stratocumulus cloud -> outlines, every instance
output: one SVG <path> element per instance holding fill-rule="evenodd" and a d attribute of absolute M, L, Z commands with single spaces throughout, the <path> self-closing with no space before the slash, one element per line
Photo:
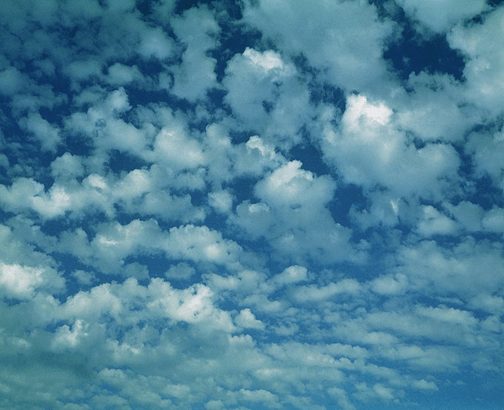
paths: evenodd
<path fill-rule="evenodd" d="M 0 409 L 93 409 L 499 409 L 503 407 L 504 223 L 504 50 L 504 7 L 496 0 L 366 0 L 362 1 L 216 0 L 4 0 L 0 20 Z"/>

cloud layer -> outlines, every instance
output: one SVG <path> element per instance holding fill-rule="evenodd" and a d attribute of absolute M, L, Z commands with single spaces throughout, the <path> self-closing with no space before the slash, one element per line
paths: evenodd
<path fill-rule="evenodd" d="M 283 0 L 187 2 L 166 0 L 48 1 L 22 0 L 5 4 L 0 15 L 0 218 L 0 408 L 13 409 L 341 409 L 346 410 L 420 408 L 497 409 L 502 402 L 504 283 L 504 101 L 504 51 L 498 42 L 504 26 L 504 8 L 493 1 L 320 1 L 295 3 Z"/>

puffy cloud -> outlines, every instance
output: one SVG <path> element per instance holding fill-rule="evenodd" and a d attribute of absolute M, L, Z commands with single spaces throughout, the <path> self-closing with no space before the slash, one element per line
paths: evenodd
<path fill-rule="evenodd" d="M 472 155 L 472 158 L 474 163 L 477 176 L 481 176 L 486 175 L 490 176 L 495 186 L 504 191 L 504 180 L 502 176 L 502 172 L 503 166 L 499 159 L 504 150 L 504 128 L 498 131 L 481 133 L 472 133 L 469 138 L 469 141 L 465 148 L 468 154 Z"/>
<path fill-rule="evenodd" d="M 330 199 L 334 190 L 334 183 L 327 177 L 320 177 L 316 178 L 312 173 L 301 168 L 302 163 L 298 161 L 291 161 L 274 171 L 266 178 L 258 183 L 256 190 L 258 196 L 273 206 L 296 208 L 304 206 L 326 204 Z M 311 195 L 306 195 L 308 190 Z"/>
<path fill-rule="evenodd" d="M 246 309 L 241 310 L 235 319 L 236 324 L 246 329 L 256 329 L 260 330 L 264 329 L 264 324 L 259 320 L 255 316 L 250 309 L 246 308 Z"/>
<path fill-rule="evenodd" d="M 394 275 L 388 275 L 380 276 L 372 280 L 370 284 L 372 291 L 379 294 L 384 295 L 393 295 L 400 294 L 406 291 L 408 286 L 407 277 L 403 274 L 398 274 Z"/>
<path fill-rule="evenodd" d="M 0 72 L 0 92 L 5 95 L 13 95 L 23 87 L 24 82 L 23 75 L 14 67 L 10 67 L 5 69 Z"/>
<path fill-rule="evenodd" d="M 50 191 L 46 193 L 42 184 L 38 183 L 31 179 L 23 178 L 19 178 L 9 187 L 0 186 L 3 198 L 1 200 L 7 208 L 15 212 L 27 208 L 35 211 L 45 218 L 53 218 L 62 215 L 72 207 L 72 200 L 70 196 L 63 187 L 53 186 Z"/>
<path fill-rule="evenodd" d="M 195 168 L 204 164 L 205 160 L 205 157 L 199 143 L 195 140 L 187 136 L 180 130 L 163 129 L 156 137 L 154 148 L 155 155 L 163 162 L 172 168 L 177 170 L 190 168 Z M 179 154 L 182 149 L 183 155 Z"/>
<path fill-rule="evenodd" d="M 293 68 L 284 63 L 280 55 L 270 50 L 261 53 L 255 50 L 247 48 L 241 55 L 235 55 L 228 64 L 224 84 L 228 91 L 225 98 L 237 116 L 239 120 L 244 121 L 249 128 L 254 128 L 265 123 L 267 116 L 267 105 L 273 105 L 275 101 L 275 93 L 276 83 L 280 83 L 293 74 Z"/>
<path fill-rule="evenodd" d="M 163 60 L 171 56 L 173 52 L 173 42 L 169 36 L 164 32 L 162 28 L 151 28 L 153 29 L 146 30 L 142 33 L 138 53 L 145 58 L 156 58 L 160 60 Z"/>
<path fill-rule="evenodd" d="M 84 174 L 84 170 L 82 160 L 79 156 L 71 154 L 67 152 L 62 155 L 54 160 L 51 164 L 51 173 L 54 178 L 57 179 L 73 178 L 82 176 Z"/>
<path fill-rule="evenodd" d="M 429 289 L 431 293 L 445 295 L 454 291 L 458 298 L 466 299 L 472 295 L 482 292 L 494 292 L 502 287 L 501 271 L 502 257 L 499 245 L 488 242 L 475 243 L 474 239 L 468 238 L 461 241 L 452 247 L 448 248 L 441 247 L 435 241 L 423 241 L 413 246 L 403 246 L 400 250 L 398 255 L 400 262 L 398 270 L 406 275 L 414 288 Z M 478 280 L 474 282 L 474 275 L 477 275 Z"/>
<path fill-rule="evenodd" d="M 467 1 L 461 2 L 454 0 L 447 0 L 437 1 L 429 0 L 425 1 L 415 0 L 398 0 L 397 2 L 405 11 L 409 16 L 418 21 L 426 27 L 435 32 L 446 32 L 454 25 L 461 20 L 469 19 L 487 9 L 487 5 L 485 0 Z"/>
<path fill-rule="evenodd" d="M 448 204 L 447 203 L 446 207 L 450 213 L 457 221 L 461 225 L 466 229 L 470 231 L 479 231 L 481 228 L 481 221 L 484 211 L 480 206 L 474 203 L 466 201 L 462 201 L 456 205 Z"/>
<path fill-rule="evenodd" d="M 474 122 L 478 120 L 478 116 L 473 109 L 468 107 L 463 95 L 463 88 L 448 75 L 429 75 L 423 72 L 417 75 L 411 74 L 408 80 L 408 86 L 414 91 L 402 97 L 397 98 L 394 104 L 397 111 L 397 122 L 400 127 L 413 133 L 424 141 L 438 141 L 449 142 L 462 140 Z"/>
<path fill-rule="evenodd" d="M 306 281 L 308 278 L 307 274 L 307 270 L 305 267 L 297 265 L 292 265 L 287 268 L 282 272 L 274 276 L 271 280 L 275 285 L 280 286 L 288 286 L 297 283 Z"/>
<path fill-rule="evenodd" d="M 491 232 L 504 233 L 504 209 L 500 208 L 495 208 L 486 213 L 482 221 L 482 225 L 484 229 Z"/>
<path fill-rule="evenodd" d="M 207 287 L 203 285 L 197 285 L 189 289 L 181 291 L 171 289 L 169 285 L 154 282 L 152 284 L 152 291 L 155 295 L 153 301 L 149 302 L 149 307 L 160 310 L 174 320 L 192 323 L 201 323 L 204 325 L 231 332 L 234 328 L 229 314 L 214 307 L 212 301 L 212 291 Z"/>
<path fill-rule="evenodd" d="M 209 202 L 212 207 L 217 211 L 223 213 L 227 213 L 231 210 L 233 203 L 233 198 L 232 194 L 227 191 L 216 191 L 218 192 L 213 192 L 209 194 Z"/>
<path fill-rule="evenodd" d="M 245 144 L 241 144 L 237 147 L 236 147 L 233 167 L 238 176 L 250 176 L 248 175 L 259 176 L 263 175 L 265 171 L 275 168 L 282 163 L 284 159 L 282 155 L 276 152 L 273 146 L 264 141 L 261 137 L 254 135 L 249 138 Z"/>
<path fill-rule="evenodd" d="M 65 73 L 73 80 L 78 82 L 83 81 L 89 80 L 94 77 L 99 77 L 101 73 L 102 68 L 100 62 L 91 60 L 82 60 L 80 61 L 75 61 L 69 64 L 65 69 Z"/>
<path fill-rule="evenodd" d="M 379 21 L 375 6 L 343 1 L 318 3 L 308 3 L 295 7 L 287 1 L 261 1 L 256 3 L 250 2 L 244 12 L 245 21 L 261 30 L 265 36 L 275 42 L 280 49 L 289 54 L 306 56 L 310 64 L 326 73 L 328 79 L 336 85 L 348 91 L 365 88 L 372 88 L 380 81 L 388 82 L 385 65 L 381 58 L 385 40 L 392 32 L 392 22 Z M 365 61 L 358 56 L 366 55 Z M 360 27 L 367 27 L 362 31 Z"/>
<path fill-rule="evenodd" d="M 40 267 L 33 267 L 15 264 L 10 264 L 0 263 L 0 289 L 5 296 L 20 299 L 28 299 L 32 297 L 36 291 L 45 289 L 51 291 L 55 291 L 62 290 L 64 286 L 64 280 L 55 271 L 50 268 Z"/>
<path fill-rule="evenodd" d="M 502 22 L 504 15 L 503 7 L 496 7 L 493 11 L 487 14 L 481 23 L 474 23 L 466 25 L 458 25 L 449 33 L 448 38 L 451 46 L 463 52 L 467 59 L 464 70 L 464 75 L 466 79 L 466 97 L 471 103 L 484 110 L 487 115 L 496 116 L 501 112 L 502 102 L 502 92 L 504 85 L 501 75 L 504 62 L 504 52 L 493 39 L 503 34 Z"/>
<path fill-rule="evenodd" d="M 107 68 L 107 79 L 110 84 L 115 86 L 120 85 L 125 85 L 130 83 L 141 78 L 142 75 L 136 66 L 130 66 L 119 63 L 115 63 Z"/>
<path fill-rule="evenodd" d="M 0 146 L 0 282 L 0 408 L 42 408 L 83 409 L 136 408 L 307 408 L 311 409 L 426 406 L 434 400 L 460 407 L 496 407 L 501 379 L 504 298 L 502 232 L 502 130 L 499 73 L 501 51 L 494 48 L 501 29 L 502 8 L 476 1 L 448 9 L 449 0 L 432 3 L 409 0 L 381 2 L 324 1 L 295 5 L 285 1 L 213 2 L 196 6 L 170 0 L 137 3 L 133 0 L 45 1 L 23 0 L 3 6 L 0 21 L 5 39 L 0 43 Z M 445 34 L 454 56 L 452 66 L 423 57 L 424 43 L 437 48 Z M 393 73 L 399 60 L 414 54 L 413 72 Z M 460 394 L 459 383 L 471 383 L 471 397 Z M 459 80 L 448 73 L 464 72 Z"/>
<path fill-rule="evenodd" d="M 216 61 L 214 58 L 208 56 L 208 52 L 216 47 L 216 41 L 219 31 L 219 27 L 213 15 L 210 11 L 203 8 L 193 8 L 186 11 L 181 17 L 173 19 L 171 22 L 175 33 L 179 39 L 187 47 L 182 55 L 182 63 L 174 69 L 174 84 L 171 90 L 176 96 L 190 100 L 195 100 L 205 97 L 205 93 L 211 88 L 217 86 L 215 69 Z"/>
<path fill-rule="evenodd" d="M 73 254 L 84 262 L 98 267 L 103 272 L 118 274 L 124 269 L 126 260 L 145 255 L 154 255 L 163 256 L 171 260 L 184 260 L 199 263 L 215 264 L 225 266 L 230 269 L 236 269 L 241 266 L 240 259 L 245 257 L 243 250 L 236 242 L 224 238 L 220 232 L 212 230 L 205 226 L 185 225 L 173 227 L 166 231 L 162 230 L 157 222 L 152 219 L 145 221 L 136 219 L 125 225 L 117 223 L 103 224 L 99 226 L 93 238 L 89 240 L 87 235 L 83 230 L 72 232 L 67 231 L 62 234 L 59 249 Z"/>
<path fill-rule="evenodd" d="M 439 212 L 438 210 L 431 206 L 422 206 L 422 217 L 418 225 L 418 232 L 423 236 L 429 237 L 435 235 L 452 235 L 456 233 L 457 227 L 455 222 L 445 215 Z"/>
<path fill-rule="evenodd" d="M 327 299 L 339 294 L 349 294 L 353 295 L 359 292 L 360 288 L 360 284 L 356 281 L 352 279 L 344 279 L 344 280 L 321 287 L 309 286 L 301 286 L 296 288 L 293 293 L 294 300 L 304 303 L 316 303 Z"/>
<path fill-rule="evenodd" d="M 227 264 L 232 265 L 239 264 L 238 256 L 241 252 L 241 247 L 233 241 L 224 239 L 220 233 L 212 230 L 205 226 L 186 225 L 181 227 L 171 228 L 169 232 L 169 236 L 162 245 L 167 254 L 175 258 L 185 258 L 196 261 L 207 261 L 220 264 Z"/>
<path fill-rule="evenodd" d="M 372 189 L 377 186 L 388 188 L 397 195 L 404 196 L 416 195 L 426 197 L 439 196 L 442 189 L 443 180 L 455 177 L 460 161 L 456 152 L 452 146 L 445 144 L 428 144 L 418 149 L 395 125 L 392 110 L 382 102 L 371 102 L 363 95 L 353 95 L 347 98 L 347 107 L 342 117 L 339 129 L 326 128 L 323 144 L 323 149 L 328 161 L 333 164 L 347 182 L 358 184 L 368 189 Z"/>
<path fill-rule="evenodd" d="M 307 258 L 324 262 L 346 259 L 357 260 L 363 256 L 359 249 L 354 249 L 350 243 L 350 233 L 346 228 L 335 222 L 327 208 L 327 204 L 332 197 L 335 187 L 333 180 L 327 176 L 316 177 L 313 173 L 303 170 L 299 161 L 290 161 L 275 170 L 256 184 L 255 189 L 256 196 L 262 201 L 257 203 L 243 202 L 237 206 L 233 222 L 253 237 L 266 238 L 277 253 L 296 263 L 302 263 Z M 326 228 L 320 230 L 321 225 Z"/>
<path fill-rule="evenodd" d="M 296 75 L 296 69 L 278 53 L 272 50 L 261 52 L 247 47 L 242 54 L 235 55 L 229 62 L 226 68 L 226 74 L 223 83 L 227 90 L 225 100 L 230 106 L 236 116 L 240 127 L 260 132 L 274 144 L 290 147 L 301 140 L 300 130 L 310 119 L 312 109 L 310 104 L 308 91 Z"/>

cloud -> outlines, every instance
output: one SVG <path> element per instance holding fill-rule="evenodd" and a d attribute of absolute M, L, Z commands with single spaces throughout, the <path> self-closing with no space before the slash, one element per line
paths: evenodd
<path fill-rule="evenodd" d="M 409 16 L 418 21 L 426 27 L 435 32 L 446 32 L 454 25 L 461 20 L 465 20 L 479 14 L 487 8 L 486 0 L 478 0 L 470 2 L 461 2 L 450 0 L 434 1 L 430 0 L 426 1 L 410 0 L 398 0 L 397 2 L 405 11 Z"/>
<path fill-rule="evenodd" d="M 217 87 L 215 68 L 216 64 L 216 59 L 208 56 L 208 52 L 217 46 L 216 39 L 219 33 L 219 27 L 213 15 L 210 11 L 203 8 L 194 8 L 187 10 L 180 18 L 173 19 L 171 23 L 176 34 L 179 39 L 186 47 L 182 55 L 182 63 L 174 69 L 174 84 L 171 91 L 179 97 L 191 100 L 203 98 L 208 90 L 213 87 Z"/>
<path fill-rule="evenodd" d="M 156 58 L 160 60 L 163 60 L 171 56 L 173 52 L 173 42 L 161 28 L 153 28 L 143 32 L 140 42 L 138 53 L 145 58 Z"/>
<path fill-rule="evenodd" d="M 415 92 L 398 99 L 394 104 L 397 111 L 397 119 L 398 125 L 414 134 L 426 142 L 433 141 L 453 142 L 462 140 L 466 133 L 477 119 L 477 114 L 465 104 L 464 92 L 461 86 L 448 75 L 428 75 L 424 72 L 417 75 L 411 74 L 407 82 Z"/>
<path fill-rule="evenodd" d="M 367 189 L 372 189 L 377 186 L 387 188 L 397 195 L 404 196 L 417 195 L 427 197 L 438 196 L 442 188 L 443 179 L 453 178 L 460 163 L 457 153 L 452 146 L 445 144 L 428 144 L 418 149 L 394 124 L 392 110 L 380 102 L 370 102 L 365 96 L 353 95 L 347 98 L 347 107 L 342 117 L 339 129 L 326 129 L 322 147 L 328 161 L 336 167 L 347 182 L 358 184 Z"/>
<path fill-rule="evenodd" d="M 484 110 L 487 116 L 493 116 L 498 115 L 502 101 L 502 89 L 504 85 L 499 74 L 502 69 L 504 58 L 504 52 L 491 40 L 496 36 L 500 36 L 503 30 L 501 22 L 504 14 L 502 7 L 497 7 L 485 16 L 482 22 L 465 25 L 456 25 L 447 37 L 452 48 L 460 50 L 468 59 L 464 69 L 464 75 L 467 80 L 466 89 L 466 98 L 474 104 Z"/>
<path fill-rule="evenodd" d="M 293 297 L 298 301 L 302 303 L 316 303 L 332 297 L 339 294 L 354 294 L 358 293 L 360 289 L 360 285 L 357 281 L 350 279 L 346 279 L 339 282 L 330 284 L 324 287 L 304 286 L 298 287 L 294 292 Z"/>
<path fill-rule="evenodd" d="M 502 286 L 500 277 L 502 257 L 499 250 L 499 246 L 491 242 L 475 243 L 473 238 L 466 238 L 458 242 L 451 247 L 443 247 L 432 241 L 422 241 L 414 246 L 403 246 L 399 252 L 401 262 L 399 270 L 408 275 L 414 286 L 425 287 L 433 286 L 430 291 L 433 295 L 435 293 L 448 294 L 455 291 L 458 298 L 464 299 L 481 292 L 489 292 Z M 473 276 L 477 271 L 478 281 L 474 283 Z"/>
<path fill-rule="evenodd" d="M 176 170 L 196 168 L 204 163 L 205 159 L 204 154 L 198 142 L 186 136 L 178 130 L 162 130 L 156 137 L 154 148 L 155 153 L 160 160 Z M 181 149 L 185 152 L 183 156 L 179 155 L 178 150 Z"/>
<path fill-rule="evenodd" d="M 418 232 L 422 235 L 427 237 L 435 235 L 453 235 L 456 231 L 456 226 L 455 222 L 446 216 L 442 214 L 437 210 L 431 206 L 424 206 L 422 209 L 422 218 L 418 225 Z"/>
<path fill-rule="evenodd" d="M 261 1 L 255 4 L 250 2 L 245 9 L 244 16 L 246 22 L 258 28 L 265 36 L 273 41 L 285 52 L 292 55 L 304 55 L 312 66 L 317 67 L 326 73 L 328 79 L 334 84 L 349 91 L 366 87 L 372 88 L 377 81 L 387 81 L 386 69 L 381 57 L 385 40 L 392 32 L 393 24 L 379 20 L 374 5 L 358 5 L 351 2 L 337 2 L 320 4 L 308 3 L 300 7 L 293 7 L 288 1 Z M 366 61 L 358 57 L 366 54 Z M 299 27 L 304 27 L 303 34 L 299 31 Z M 363 31 L 358 28 L 363 26 L 367 28 Z M 284 17 L 279 22 L 278 18 L 280 15 Z"/>
<path fill-rule="evenodd" d="M 109 66 L 107 70 L 108 74 L 108 82 L 112 85 L 125 85 L 142 78 L 142 76 L 140 72 L 136 66 L 129 66 L 119 63 L 114 63 L 113 65 Z"/>
<path fill-rule="evenodd" d="M 49 268 L 32 267 L 15 264 L 6 264 L 2 263 L 0 266 L 0 289 L 5 296 L 21 299 L 27 299 L 33 296 L 35 292 L 41 289 L 46 289 L 50 291 L 55 291 L 62 290 L 64 286 L 64 280 L 53 270 Z"/>
<path fill-rule="evenodd" d="M 237 206 L 233 222 L 254 238 L 266 238 L 279 255 L 284 255 L 293 263 L 303 263 L 307 257 L 312 260 L 331 261 L 349 258 L 355 260 L 364 257 L 358 248 L 353 248 L 350 242 L 350 232 L 345 228 L 333 220 L 327 208 L 328 203 L 335 189 L 334 181 L 328 176 L 314 176 L 311 172 L 301 169 L 302 163 L 298 161 L 290 161 L 275 170 L 255 185 L 255 194 L 262 202 L 251 203 L 247 200 Z M 321 226 L 325 226 L 324 231 L 317 228 Z"/>
<path fill-rule="evenodd" d="M 504 181 L 502 177 L 502 166 L 499 162 L 499 158 L 504 149 L 503 129 L 494 131 L 479 133 L 472 133 L 469 138 L 469 141 L 465 148 L 467 153 L 471 155 L 475 166 L 475 172 L 477 176 L 487 175 L 491 178 L 494 185 L 503 191 L 504 187 Z"/>
<path fill-rule="evenodd" d="M 260 131 L 273 144 L 290 146 L 299 141 L 299 133 L 302 126 L 309 121 L 311 108 L 308 91 L 296 75 L 296 68 L 278 53 L 272 50 L 259 51 L 251 48 L 246 48 L 242 54 L 237 54 L 228 62 L 223 83 L 227 91 L 225 98 L 237 118 L 239 126 L 247 130 Z"/>
<path fill-rule="evenodd" d="M 246 329 L 253 329 L 264 330 L 264 324 L 260 320 L 256 319 L 255 315 L 251 311 L 251 310 L 247 308 L 240 311 L 235 320 L 238 325 Z"/>
<path fill-rule="evenodd" d="M 5 95 L 12 95 L 21 89 L 23 84 L 23 75 L 14 67 L 9 67 L 0 72 L 0 92 Z"/>
<path fill-rule="evenodd" d="M 208 408 L 274 408 L 341 409 L 429 407 L 435 401 L 459 408 L 496 407 L 500 402 L 504 295 L 502 234 L 504 230 L 501 57 L 502 7 L 492 2 L 413 1 L 361 2 L 344 1 L 292 3 L 284 0 L 231 2 L 218 0 L 203 4 L 173 1 L 93 0 L 87 1 L 23 0 L 3 6 L 0 21 L 5 39 L 0 44 L 0 289 L 0 407 L 12 409 Z"/>

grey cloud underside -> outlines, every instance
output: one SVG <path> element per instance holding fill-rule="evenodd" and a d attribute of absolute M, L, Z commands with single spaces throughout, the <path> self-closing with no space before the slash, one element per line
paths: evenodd
<path fill-rule="evenodd" d="M 433 408 L 496 409 L 502 402 L 504 283 L 504 51 L 497 39 L 504 37 L 504 8 L 491 1 L 417 0 L 289 2 L 280 0 L 195 2 L 114 0 L 66 1 L 4 1 L 0 21 L 0 406 L 4 409 L 353 409 Z M 452 67 L 408 60 L 412 45 L 442 47 L 461 65 Z"/>

